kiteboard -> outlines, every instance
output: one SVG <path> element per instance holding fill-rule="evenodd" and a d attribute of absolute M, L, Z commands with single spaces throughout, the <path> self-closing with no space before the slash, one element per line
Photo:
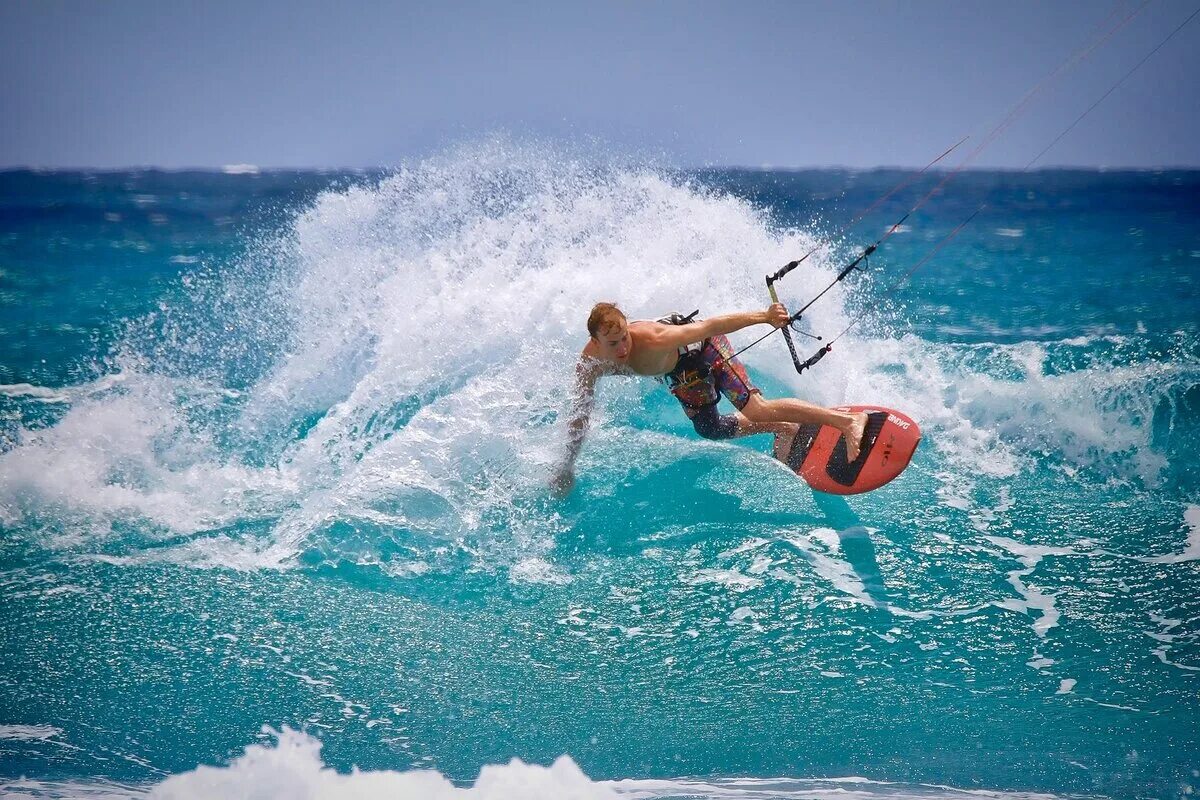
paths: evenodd
<path fill-rule="evenodd" d="M 867 412 L 868 420 L 858 457 L 852 462 L 848 461 L 846 443 L 840 431 L 831 427 L 813 424 L 801 425 L 783 461 L 816 491 L 844 495 L 863 493 L 883 486 L 898 476 L 909 463 L 921 438 L 919 426 L 903 413 L 879 406 L 851 405 L 838 407 L 834 410 L 845 412 Z"/>

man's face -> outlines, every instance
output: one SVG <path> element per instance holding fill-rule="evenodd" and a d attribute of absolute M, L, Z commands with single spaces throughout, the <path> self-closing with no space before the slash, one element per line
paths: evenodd
<path fill-rule="evenodd" d="M 599 348 L 600 357 L 605 360 L 623 364 L 627 362 L 631 351 L 632 342 L 626 321 L 622 320 L 601 328 L 596 338 Z"/>

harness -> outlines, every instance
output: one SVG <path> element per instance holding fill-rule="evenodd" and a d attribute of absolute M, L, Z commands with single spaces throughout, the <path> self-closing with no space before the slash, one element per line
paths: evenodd
<path fill-rule="evenodd" d="M 690 343 L 678 348 L 678 360 L 676 366 L 668 373 L 660 378 L 674 395 L 686 406 L 699 409 L 715 406 L 719 401 L 720 395 L 715 390 L 711 393 L 716 396 L 710 402 L 696 405 L 687 401 L 680 393 L 700 383 L 707 382 L 711 376 L 713 369 L 704 359 L 703 352 L 710 340 L 706 339 L 702 341 Z M 695 323 L 698 309 L 686 315 L 674 311 L 656 321 L 663 324 L 676 325 L 685 325 Z"/>

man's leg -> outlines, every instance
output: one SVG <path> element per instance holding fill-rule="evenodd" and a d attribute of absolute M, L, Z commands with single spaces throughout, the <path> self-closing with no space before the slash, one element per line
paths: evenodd
<path fill-rule="evenodd" d="M 799 426 L 789 422 L 754 422 L 737 412 L 727 415 L 720 414 L 715 404 L 703 407 L 691 409 L 688 413 L 698 434 L 705 438 L 713 440 L 723 440 L 751 435 L 768 433 L 775 435 L 774 454 L 781 461 L 785 460 Z"/>
<path fill-rule="evenodd" d="M 847 444 L 847 456 L 849 461 L 854 461 L 858 456 L 868 417 L 865 412 L 852 413 L 836 411 L 793 398 L 765 399 L 759 392 L 753 392 L 740 411 L 752 423 L 765 424 L 785 422 L 802 424 L 813 423 L 832 427 L 842 432 Z"/>
<path fill-rule="evenodd" d="M 703 351 L 705 357 L 714 368 L 717 388 L 733 403 L 750 423 L 761 424 L 783 423 L 802 424 L 813 423 L 829 426 L 841 431 L 846 440 L 848 461 L 854 461 L 858 456 L 868 417 L 866 413 L 839 412 L 793 398 L 766 400 L 750 380 L 744 366 L 734 355 L 726 337 L 718 336 L 710 339 Z M 778 437 L 775 446 L 780 444 Z"/>
<path fill-rule="evenodd" d="M 775 435 L 773 454 L 779 461 L 785 461 L 793 440 L 799 429 L 798 424 L 787 422 L 753 422 L 740 412 L 735 415 L 738 422 L 737 437 L 767 433 Z"/>

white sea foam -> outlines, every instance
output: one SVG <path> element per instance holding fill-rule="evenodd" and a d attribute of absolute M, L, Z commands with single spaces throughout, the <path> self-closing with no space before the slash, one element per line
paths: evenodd
<path fill-rule="evenodd" d="M 1044 657 L 1035 652 L 1034 656 L 1030 661 L 1026 662 L 1029 667 L 1039 670 L 1044 670 L 1057 662 L 1053 659 Z"/>
<path fill-rule="evenodd" d="M 485 766 L 471 787 L 459 788 L 436 771 L 422 770 L 404 772 L 386 771 L 339 773 L 322 764 L 319 740 L 286 728 L 278 734 L 278 746 L 253 745 L 246 748 L 245 754 L 225 768 L 202 766 L 191 772 L 173 776 L 152 788 L 148 796 L 154 800 L 190 800 L 201 797 L 254 796 L 264 798 L 302 797 L 321 798 L 388 798 L 395 800 L 513 800 L 520 797 L 535 800 L 613 800 L 620 796 L 612 787 L 590 780 L 568 756 L 561 757 L 548 767 L 526 764 L 516 759 L 504 766 Z"/>
<path fill-rule="evenodd" d="M 1188 528 L 1186 542 L 1182 552 L 1149 558 L 1144 560 L 1154 563 L 1176 563 L 1200 559 L 1200 505 L 1189 504 L 1184 510 L 1183 519 Z"/>
<path fill-rule="evenodd" d="M 55 389 L 32 385 L 28 383 L 18 384 L 0 384 L 0 395 L 16 398 L 29 398 L 48 403 L 59 403 L 68 402 L 69 398 L 67 394 Z"/>
<path fill-rule="evenodd" d="M 742 573 L 738 570 L 702 569 L 682 579 L 684 583 L 693 586 L 709 584 L 714 584 L 722 586 L 736 593 L 741 593 L 762 586 L 762 580 Z"/>
<path fill-rule="evenodd" d="M 1035 570 L 1042 559 L 1047 556 L 1078 555 L 1076 551 L 1070 548 L 1029 545 L 1006 537 L 986 536 L 987 540 L 1001 547 L 1019 559 L 1024 568 L 1009 573 L 1008 580 L 1022 599 L 1010 598 L 996 602 L 996 606 L 1022 613 L 1041 612 L 1032 627 L 1036 635 L 1044 638 L 1050 630 L 1058 625 L 1061 614 L 1057 607 L 1057 595 L 1042 591 L 1028 585 L 1024 580 Z"/>
<path fill-rule="evenodd" d="M 962 798 L 1001 800 L 1053 800 L 1050 794 L 888 783 L 857 777 L 810 779 L 753 777 L 591 780 L 569 756 L 563 755 L 546 767 L 514 759 L 507 764 L 484 766 L 470 786 L 456 785 L 435 770 L 392 771 L 388 770 L 338 772 L 323 763 L 319 739 L 285 727 L 280 733 L 267 729 L 277 740 L 274 745 L 252 745 L 226 767 L 201 766 L 149 786 L 131 786 L 105 782 L 79 783 L 20 780 L 0 781 L 0 791 L 4 796 L 62 800 L 196 800 L 219 797 L 257 798 L 264 800 L 307 798 L 314 800 L 599 800 L 870 800 L 932 800 Z M 839 673 L 828 671 L 827 678 L 842 677 Z"/>
<path fill-rule="evenodd" d="M 1177 639 L 1185 634 L 1170 632 L 1183 625 L 1183 620 L 1166 618 L 1154 613 L 1150 614 L 1151 621 L 1159 626 L 1159 631 L 1145 631 L 1146 635 L 1160 643 L 1158 647 L 1152 648 L 1151 653 L 1164 664 L 1189 672 L 1200 672 L 1200 666 L 1184 664 L 1172 660 L 1169 656 Z"/>
<path fill-rule="evenodd" d="M 14 780 L 0 779 L 0 797 L 9 798 L 26 798 L 30 800 L 138 800 L 146 797 L 148 789 L 106 781 L 82 782 L 48 781 L 25 778 L 19 778 Z"/>
<path fill-rule="evenodd" d="M 906 407 L 922 409 L 918 416 L 923 425 L 935 424 L 941 434 L 939 444 L 957 469 L 1001 478 L 1030 463 L 1030 457 L 1056 453 L 1066 464 L 1092 468 L 1118 477 L 1127 476 L 1155 483 L 1167 465 L 1166 459 L 1152 447 L 1150 426 L 1145 422 L 1155 417 L 1156 407 L 1174 387 L 1190 385 L 1200 374 L 1195 364 L 1146 361 L 1114 366 L 1108 363 L 1064 373 L 1054 373 L 1047 368 L 1048 344 L 1035 342 L 986 346 L 987 357 L 981 361 L 971 349 L 911 342 L 912 358 L 897 354 L 895 360 L 906 365 Z M 876 352 L 897 345 L 885 340 L 871 345 Z"/>
<path fill-rule="evenodd" d="M 284 276 L 267 293 L 284 297 L 288 329 L 286 353 L 241 399 L 232 423 L 206 424 L 205 409 L 229 400 L 227 389 L 201 374 L 189 381 L 162 377 L 156 358 L 177 361 L 208 344 L 179 329 L 161 342 L 127 341 L 120 362 L 126 367 L 120 387 L 74 386 L 72 407 L 55 427 L 27 435 L 19 447 L 0 456 L 0 502 L 9 518 L 55 517 L 86 537 L 105 537 L 115 521 L 142 521 L 167 534 L 199 534 L 238 520 L 276 519 L 270 540 L 233 551 L 225 540 L 199 540 L 154 555 L 199 564 L 223 553 L 240 564 L 284 565 L 316 541 L 327 522 L 390 514 L 390 526 L 451 536 L 505 527 L 518 542 L 514 563 L 541 555 L 561 526 L 520 498 L 541 491 L 562 447 L 552 420 L 582 339 L 582 315 L 597 298 L 618 299 L 632 316 L 654 316 L 685 303 L 711 309 L 758 307 L 763 299 L 751 284 L 726 278 L 747 263 L 780 263 L 814 242 L 802 233 L 775 234 L 752 206 L 637 170 L 601 170 L 501 146 L 485 147 L 403 171 L 379 186 L 323 194 L 281 241 L 265 244 L 259 257 Z M 258 444 L 309 415 L 320 418 L 304 437 L 249 459 L 221 444 L 233 438 Z M 256 310 L 239 309 L 218 293 L 232 336 Z M 833 327 L 845 321 L 835 295 L 815 318 Z M 637 395 L 647 389 L 616 380 L 605 395 Z M 832 272 L 813 259 L 808 278 L 827 279 Z M 606 438 L 597 430 L 591 451 L 603 460 Z M 750 359 L 776 362 L 762 349 Z M 840 399 L 831 381 L 828 400 Z"/>
<path fill-rule="evenodd" d="M 287 496 L 287 480 L 275 470 L 258 470 L 219 460 L 209 439 L 190 428 L 181 408 L 174 401 L 175 387 L 151 376 L 140 376 L 123 384 L 122 391 L 78 400 L 56 426 L 28 434 L 20 447 L 0 458 L 0 505 L 8 516 L 22 515 L 29 520 L 52 514 L 60 521 L 72 521 L 71 533 L 57 535 L 48 544 L 71 547 L 90 537 L 108 535 L 112 521 L 133 514 L 161 530 L 188 533 L 218 527 L 230 521 L 250 517 L 255 511 L 251 495 Z"/>
<path fill-rule="evenodd" d="M 512 567 L 509 574 L 512 581 L 523 583 L 564 585 L 571 583 L 571 578 L 554 567 L 551 563 L 540 557 L 533 557 L 521 560 Z"/>
<path fill-rule="evenodd" d="M 830 528 L 817 528 L 806 534 L 797 534 L 787 537 L 787 541 L 803 553 L 817 574 L 832 585 L 837 590 L 858 601 L 868 605 L 875 605 L 875 601 L 868 594 L 862 581 L 847 561 L 837 557 L 840 550 L 837 532 Z"/>
<path fill-rule="evenodd" d="M 35 740 L 46 740 L 63 735 L 62 729 L 48 725 L 0 725 L 0 740 L 28 741 Z"/>

